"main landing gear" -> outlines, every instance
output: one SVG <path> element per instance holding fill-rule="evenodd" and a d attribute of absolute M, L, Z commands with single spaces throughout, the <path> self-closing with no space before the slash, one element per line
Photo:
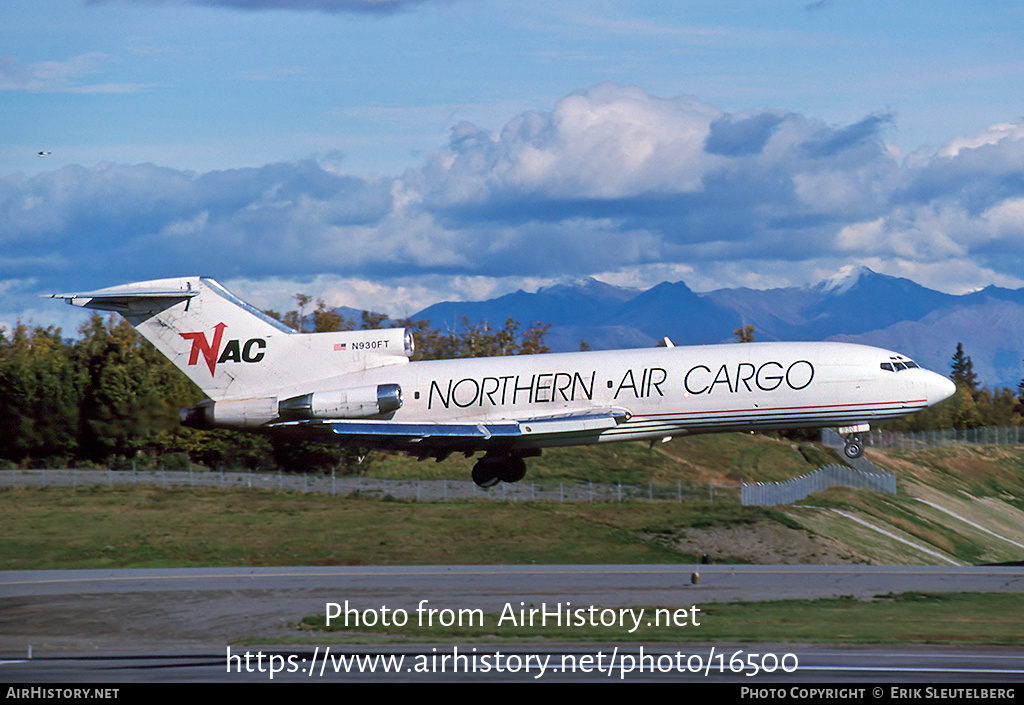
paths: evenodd
<path fill-rule="evenodd" d="M 476 463 L 472 471 L 473 481 L 482 488 L 492 487 L 499 482 L 511 483 L 520 481 L 526 474 L 526 465 L 523 454 L 496 454 L 488 453 Z"/>

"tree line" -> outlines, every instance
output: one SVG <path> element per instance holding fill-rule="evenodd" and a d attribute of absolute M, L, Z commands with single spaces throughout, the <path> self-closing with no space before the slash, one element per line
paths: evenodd
<path fill-rule="evenodd" d="M 324 444 L 280 440 L 275 437 L 224 430 L 203 431 L 179 426 L 178 411 L 202 400 L 206 396 L 120 317 L 95 314 L 80 326 L 77 339 L 65 339 L 59 328 L 16 325 L 12 331 L 0 331 L 0 466 L 79 465 L 97 464 L 125 467 L 183 467 L 188 463 L 302 470 L 332 468 L 350 472 L 362 462 L 363 452 Z M 470 323 L 464 316 L 455 330 L 444 332 L 423 321 L 389 321 L 386 315 L 363 312 L 359 320 L 345 318 L 318 299 L 308 315 L 305 309 L 313 303 L 309 296 L 295 295 L 297 308 L 285 313 L 267 312 L 290 326 L 312 333 L 397 326 L 409 328 L 416 336 L 415 360 L 541 353 L 550 351 L 544 341 L 550 325 L 535 323 L 522 330 L 519 323 L 509 318 L 500 329 L 486 322 Z M 907 431 L 1024 424 L 1024 379 L 1017 389 L 980 387 L 970 359 L 959 344 L 950 362 L 950 375 L 958 387 L 951 400 L 886 426 Z"/>
<path fill-rule="evenodd" d="M 122 467 L 184 467 L 189 463 L 294 469 L 353 468 L 363 459 L 359 451 L 309 442 L 287 441 L 259 434 L 219 430 L 205 431 L 179 426 L 178 411 L 201 401 L 206 396 L 121 317 L 93 315 L 79 327 L 77 339 L 65 339 L 60 328 L 17 325 L 10 331 L 0 330 L 0 467 L 95 465 Z M 509 318 L 501 329 L 484 322 L 472 324 L 464 318 L 456 331 L 443 332 L 422 321 L 389 321 L 387 316 L 364 311 L 359 321 L 340 316 L 319 299 L 310 315 L 304 310 L 312 300 L 301 293 L 295 297 L 298 308 L 285 313 L 267 312 L 296 329 L 319 332 L 406 326 L 416 337 L 415 360 L 539 353 L 550 351 L 544 342 L 549 325 L 535 323 L 520 331 L 520 323 Z"/>
<path fill-rule="evenodd" d="M 1016 391 L 1010 387 L 981 387 L 971 358 L 966 354 L 962 343 L 958 342 L 950 361 L 949 377 L 956 385 L 956 391 L 951 398 L 940 404 L 922 411 L 912 416 L 885 424 L 886 428 L 904 431 L 923 431 L 941 429 L 964 429 L 1003 426 L 1024 425 L 1024 379 L 1019 383 Z"/>

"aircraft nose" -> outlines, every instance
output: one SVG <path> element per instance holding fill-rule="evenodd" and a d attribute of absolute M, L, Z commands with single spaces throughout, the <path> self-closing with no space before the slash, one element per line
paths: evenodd
<path fill-rule="evenodd" d="M 927 380 L 927 402 L 930 407 L 952 396 L 956 391 L 956 386 L 950 379 L 936 373 L 931 373 Z"/>

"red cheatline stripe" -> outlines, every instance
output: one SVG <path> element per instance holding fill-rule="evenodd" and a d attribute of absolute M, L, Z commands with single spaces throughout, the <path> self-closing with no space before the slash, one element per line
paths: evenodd
<path fill-rule="evenodd" d="M 849 404 L 821 405 L 786 407 L 769 407 L 765 408 L 755 407 L 747 407 L 740 409 L 710 410 L 679 412 L 673 412 L 661 414 L 635 414 L 630 418 L 652 418 L 668 416 L 676 417 L 706 414 L 720 414 L 787 411 L 799 411 L 811 409 L 820 410 L 874 406 L 881 406 L 901 404 L 914 404 L 927 403 L 925 399 L 905 401 L 876 402 Z"/>

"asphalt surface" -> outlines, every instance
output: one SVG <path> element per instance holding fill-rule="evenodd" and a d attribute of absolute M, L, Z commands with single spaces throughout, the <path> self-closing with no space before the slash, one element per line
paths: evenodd
<path fill-rule="evenodd" d="M 457 645 L 289 647 L 283 645 L 296 635 L 294 624 L 304 616 L 324 614 L 329 602 L 351 608 L 367 618 L 432 615 L 439 621 L 473 608 L 496 614 L 545 604 L 598 609 L 594 614 L 630 620 L 615 609 L 649 604 L 691 611 L 704 602 L 873 595 L 911 591 L 1019 592 L 1024 589 L 1024 567 L 740 566 L 617 566 L 288 567 L 0 572 L 0 682 L 149 682 L 198 681 L 247 682 L 272 680 L 576 680 L 749 679 L 752 666 L 758 666 L 757 679 L 835 682 L 928 680 L 935 682 L 1010 682 L 1024 678 L 1024 654 L 1018 649 L 885 648 L 881 649 L 762 645 L 643 646 L 633 645 Z M 739 653 L 747 671 L 729 671 L 730 659 Z M 403 658 L 400 672 L 387 672 L 389 656 Z M 269 646 L 232 646 L 242 640 Z"/>

